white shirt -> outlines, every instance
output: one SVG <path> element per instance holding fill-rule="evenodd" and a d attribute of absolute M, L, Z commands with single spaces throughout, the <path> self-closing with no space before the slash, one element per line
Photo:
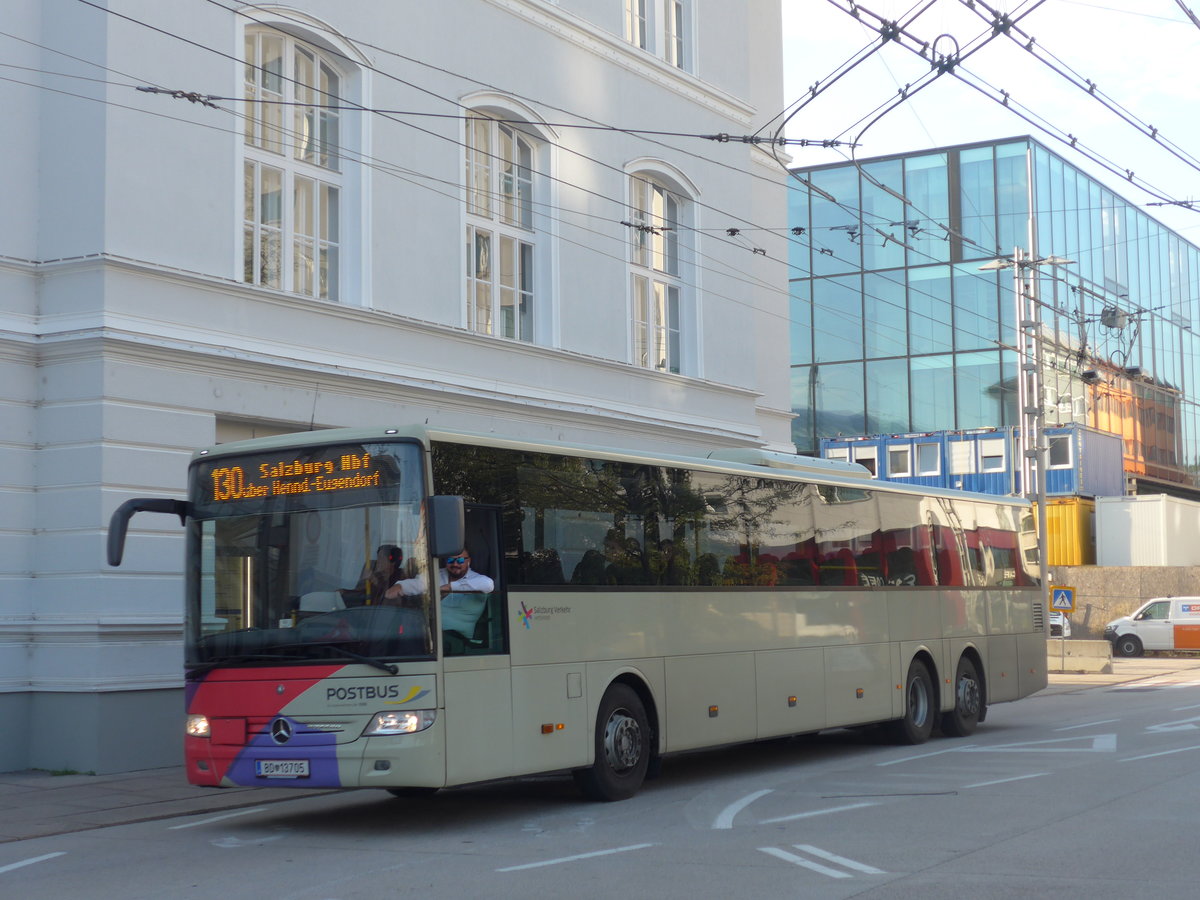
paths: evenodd
<path fill-rule="evenodd" d="M 494 590 L 494 580 L 469 568 L 461 578 L 451 581 L 445 567 L 439 571 L 439 585 L 450 585 L 450 592 L 441 598 L 441 628 L 445 631 L 456 631 L 469 638 L 473 635 L 476 623 L 486 604 L 486 595 Z M 418 577 L 398 582 L 404 595 L 419 595 L 425 592 L 424 578 Z"/>

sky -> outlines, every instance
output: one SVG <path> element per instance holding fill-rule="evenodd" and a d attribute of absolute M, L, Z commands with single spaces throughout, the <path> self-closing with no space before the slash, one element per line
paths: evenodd
<path fill-rule="evenodd" d="M 916 86 L 931 72 L 930 64 L 896 42 L 889 42 L 838 81 L 829 83 L 837 70 L 880 41 L 873 16 L 850 17 L 850 0 L 782 0 L 785 101 L 805 99 L 814 84 L 827 85 L 789 121 L 785 133 L 790 138 L 858 140 L 857 159 L 934 147 L 1029 134 L 1196 244 L 1200 239 L 1200 31 L 1175 0 L 1043 0 L 987 0 L 988 4 L 1013 18 L 1029 11 L 1017 24 L 1056 67 L 1093 82 L 1110 101 L 1175 146 L 1188 161 L 1180 161 L 1161 144 L 1143 134 L 1008 37 L 999 35 L 963 62 L 960 70 L 980 84 L 1007 91 L 1018 104 L 1122 171 L 1129 170 L 1170 200 L 1195 201 L 1195 211 L 1176 206 L 1147 206 L 1159 199 L 1134 186 L 947 73 L 869 124 L 908 85 Z M 906 32 L 947 52 L 957 43 L 964 52 L 992 32 L 988 23 L 966 7 L 965 0 L 863 0 L 856 5 L 891 21 L 906 20 Z M 849 150 L 790 147 L 794 165 L 812 165 L 848 159 Z M 1200 17 L 1200 0 L 1183 1 Z"/>

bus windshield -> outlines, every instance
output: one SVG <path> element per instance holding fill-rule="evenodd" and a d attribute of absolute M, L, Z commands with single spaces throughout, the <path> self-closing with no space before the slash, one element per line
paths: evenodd
<path fill-rule="evenodd" d="M 320 446 L 197 460 L 191 471 L 192 518 L 189 533 L 191 568 L 188 579 L 185 632 L 186 662 L 194 673 L 214 666 L 320 662 L 364 662 L 385 668 L 381 661 L 431 657 L 433 652 L 427 557 L 422 515 L 423 482 L 418 444 L 398 442 Z"/>

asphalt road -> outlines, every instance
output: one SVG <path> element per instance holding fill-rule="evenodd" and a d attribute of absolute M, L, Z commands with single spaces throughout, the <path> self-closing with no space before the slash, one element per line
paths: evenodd
<path fill-rule="evenodd" d="M 569 778 L 558 776 L 453 790 L 417 800 L 396 799 L 379 791 L 327 794 L 250 807 L 0 844 L 0 897 L 164 898 L 377 898 L 384 896 L 582 897 L 919 897 L 1194 898 L 1200 888 L 1200 857 L 1193 848 L 1200 823 L 1200 669 L 1190 668 L 1124 684 L 1085 684 L 994 707 L 975 736 L 965 739 L 937 738 L 919 747 L 898 747 L 852 731 L 742 746 L 667 760 L 662 776 L 629 801 L 598 805 L 580 800 Z"/>

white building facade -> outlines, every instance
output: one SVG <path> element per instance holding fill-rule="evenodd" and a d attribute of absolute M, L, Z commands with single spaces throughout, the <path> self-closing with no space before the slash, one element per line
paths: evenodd
<path fill-rule="evenodd" d="M 121 569 L 105 566 L 106 520 L 119 503 L 133 496 L 182 497 L 192 449 L 232 439 L 316 428 L 414 422 L 515 436 L 684 452 L 724 446 L 791 450 L 788 384 L 785 172 L 765 148 L 741 141 L 782 109 L 778 0 L 458 0 L 454 3 L 382 4 L 356 0 L 299 0 L 289 5 L 133 0 L 20 0 L 7 6 L 0 99 L 10 126 L 0 188 L 7 214 L 0 221 L 0 772 L 30 767 L 110 772 L 178 763 L 182 738 L 181 602 L 182 530 L 167 516 L 137 517 Z"/>

